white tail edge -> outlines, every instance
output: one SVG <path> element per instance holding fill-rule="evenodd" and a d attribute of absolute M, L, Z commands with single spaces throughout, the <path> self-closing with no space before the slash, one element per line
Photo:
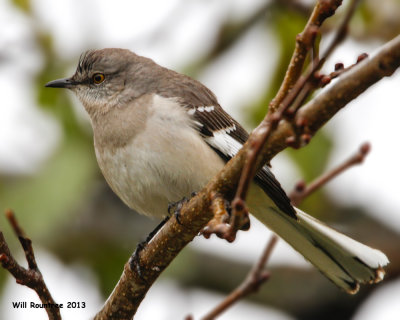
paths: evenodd
<path fill-rule="evenodd" d="M 355 294 L 359 289 L 359 285 L 365 283 L 375 283 L 382 280 L 385 274 L 383 267 L 389 263 L 389 261 L 385 254 L 378 250 L 367 246 L 329 227 L 323 223 L 300 210 L 296 208 L 297 216 L 297 220 L 280 211 L 279 209 L 272 205 L 270 201 L 264 197 L 266 201 L 263 203 L 258 202 L 250 206 L 253 215 L 300 253 L 317 268 L 329 279 L 339 287 L 351 294 Z"/>

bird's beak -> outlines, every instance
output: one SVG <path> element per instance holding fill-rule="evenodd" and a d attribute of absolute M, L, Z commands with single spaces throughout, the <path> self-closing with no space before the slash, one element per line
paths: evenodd
<path fill-rule="evenodd" d="M 64 79 L 59 79 L 48 82 L 45 86 L 45 87 L 58 88 L 69 88 L 69 89 L 75 86 L 77 83 L 70 78 L 62 78 Z"/>

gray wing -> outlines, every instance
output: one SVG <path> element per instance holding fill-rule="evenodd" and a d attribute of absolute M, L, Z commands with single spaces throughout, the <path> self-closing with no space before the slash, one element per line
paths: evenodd
<path fill-rule="evenodd" d="M 249 135 L 243 127 L 227 113 L 222 109 L 213 93 L 207 88 L 199 82 L 183 75 L 174 73 L 174 77 L 171 77 L 167 86 L 163 83 L 163 88 L 168 87 L 168 90 L 158 92 L 160 95 L 171 98 L 178 97 L 178 101 L 186 108 L 188 113 L 194 119 L 194 126 L 199 132 L 206 142 L 226 161 L 230 160 L 240 149 L 247 140 Z M 255 181 L 283 212 L 296 219 L 296 213 L 288 197 L 278 181 L 268 167 L 265 166 L 256 174 Z"/>

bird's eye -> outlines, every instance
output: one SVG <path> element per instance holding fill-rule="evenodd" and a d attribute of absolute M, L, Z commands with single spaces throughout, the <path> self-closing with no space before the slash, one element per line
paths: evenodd
<path fill-rule="evenodd" d="M 92 78 L 93 82 L 93 83 L 98 84 L 102 83 L 105 79 L 105 75 L 101 73 L 98 73 L 94 74 Z"/>

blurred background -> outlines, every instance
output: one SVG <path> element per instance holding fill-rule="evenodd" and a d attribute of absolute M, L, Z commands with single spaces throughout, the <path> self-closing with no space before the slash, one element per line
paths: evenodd
<path fill-rule="evenodd" d="M 158 222 L 144 218 L 126 208 L 105 184 L 95 160 L 90 123 L 82 107 L 68 91 L 43 88 L 46 82 L 73 74 L 80 54 L 89 48 L 122 47 L 151 58 L 160 64 L 187 74 L 201 81 L 216 93 L 222 106 L 250 130 L 261 120 L 282 79 L 294 46 L 296 34 L 302 30 L 315 1 L 274 0 L 149 0 L 145 1 L 67 0 L 0 0 L 0 92 L 3 99 L 0 106 L 0 209 L 13 208 L 24 229 L 33 241 L 39 266 L 56 301 L 65 304 L 69 301 L 86 302 L 86 309 L 61 310 L 65 319 L 89 319 L 99 309 L 119 278 L 124 264 L 136 246 Z M 305 201 L 302 209 L 355 238 L 385 252 L 390 260 L 386 280 L 377 285 L 362 287 L 358 295 L 350 296 L 340 291 L 281 240 L 269 261 L 271 279 L 259 292 L 231 308 L 221 319 L 322 319 L 387 320 L 400 318 L 400 221 L 398 120 L 400 116 L 400 76 L 399 72 L 380 82 L 342 111 L 320 131 L 306 148 L 299 150 L 286 150 L 272 160 L 273 171 L 289 193 L 300 178 L 309 181 L 336 165 L 356 151 L 362 142 L 371 141 L 372 151 L 363 165 L 351 169 Z M 149 292 L 134 319 L 182 319 L 192 313 L 196 319 L 205 314 L 241 282 L 262 251 L 271 233 L 254 220 L 250 232 L 242 232 L 234 245 L 221 240 L 196 238 L 178 257 Z M 372 54 L 380 45 L 396 36 L 400 30 L 400 0 L 364 0 L 350 24 L 349 37 L 326 64 L 325 71 L 331 72 L 335 63 L 342 62 L 347 66 L 355 62 L 358 55 L 364 52 Z M 46 319 L 43 309 L 12 309 L 12 301 L 39 301 L 35 293 L 20 285 L 4 270 L 0 270 L 0 319 Z M 25 264 L 20 247 L 1 213 L 0 226 L 18 260 Z M 345 10 L 340 8 L 337 15 L 325 23 L 322 49 L 331 37 Z"/>

